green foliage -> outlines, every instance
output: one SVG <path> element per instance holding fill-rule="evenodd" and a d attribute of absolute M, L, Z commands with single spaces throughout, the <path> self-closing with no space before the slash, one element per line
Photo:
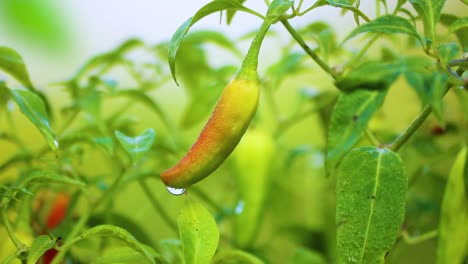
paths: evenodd
<path fill-rule="evenodd" d="M 156 135 L 155 131 L 151 128 L 142 132 L 140 136 L 132 137 L 127 136 L 119 131 L 115 131 L 115 135 L 120 143 L 126 151 L 128 153 L 129 153 L 134 163 L 138 163 L 141 159 L 148 151 L 151 147 L 155 139 Z"/>
<path fill-rule="evenodd" d="M 385 149 L 381 149 L 373 147 L 362 147 L 353 150 L 347 154 L 340 166 L 337 177 L 336 198 L 336 212 L 338 259 L 338 263 L 382 263 L 387 252 L 392 248 L 403 222 L 407 184 L 407 173 L 401 159 L 397 154 Z"/>
<path fill-rule="evenodd" d="M 44 253 L 55 245 L 56 241 L 56 240 L 46 235 L 43 235 L 36 237 L 32 243 L 31 246 L 27 261 L 27 264 L 35 264 Z"/>
<path fill-rule="evenodd" d="M 3 47 L 3 45 L 0 49 L 0 69 L 1 69 L 10 74 L 20 82 L 27 87 L 31 89 L 34 88 L 28 74 L 26 67 L 22 58 L 15 50 L 8 47 Z"/>
<path fill-rule="evenodd" d="M 194 264 L 209 263 L 213 257 L 218 245 L 219 237 L 219 232 L 213 217 L 200 203 L 188 198 L 178 218 L 178 224 L 182 246 L 184 254 L 185 262 Z"/>
<path fill-rule="evenodd" d="M 387 93 L 386 91 L 371 91 L 359 90 L 354 92 L 341 94 L 338 99 L 331 117 L 328 133 L 327 146 L 327 165 L 328 169 L 333 169 L 339 162 L 345 154 L 351 150 L 358 141 L 365 130 L 373 114 L 379 109 L 383 102 Z"/>
<path fill-rule="evenodd" d="M 12 97 L 21 110 L 29 119 L 40 131 L 46 140 L 49 145 L 53 150 L 58 150 L 59 144 L 54 133 L 51 128 L 47 111 L 46 112 L 46 107 L 41 97 L 36 94 L 32 92 L 27 90 L 11 89 L 10 92 Z"/>
<path fill-rule="evenodd" d="M 58 250 L 51 263 L 244 263 L 248 264 L 275 263 L 460 263 L 467 260 L 468 157 L 465 146 L 468 139 L 467 59 L 462 54 L 467 51 L 468 28 L 466 18 L 450 14 L 450 0 L 377 1 L 373 11 L 370 4 L 359 1 L 265 1 L 269 8 L 263 14 L 244 6 L 245 0 L 214 0 L 199 9 L 166 42 L 150 44 L 135 37 L 87 60 L 72 76 L 52 85 L 38 84 L 31 80 L 22 56 L 11 47 L 0 47 L 0 238 L 0 262 L 42 263 L 50 251 Z M 224 55 L 244 61 L 244 67 L 257 66 L 261 92 L 258 110 L 249 128 L 231 157 L 209 177 L 185 190 L 166 189 L 158 174 L 175 164 L 196 138 L 196 130 L 205 121 L 226 85 L 239 68 L 238 64 L 224 61 Z M 224 33 L 207 30 L 189 32 L 198 21 L 211 14 L 224 12 L 227 25 L 236 20 L 238 10 L 264 21 L 263 26 L 247 36 L 255 36 L 251 51 L 242 51 L 243 44 Z M 339 33 L 335 25 L 312 19 L 312 13 L 336 9 L 355 18 L 356 26 Z M 295 26 L 298 16 L 309 20 L 304 26 Z M 219 120 L 235 128 L 238 120 L 225 120 L 222 116 Z M 273 45 L 261 48 L 264 35 Z M 172 97 L 181 93 L 187 98 L 184 102 Z M 337 23 L 347 23 L 347 18 L 336 16 Z M 256 60 L 260 47 L 266 56 Z M 176 70 L 180 88 L 174 85 Z M 56 88 L 65 93 L 55 94 Z M 359 38 L 364 33 L 372 36 Z"/>

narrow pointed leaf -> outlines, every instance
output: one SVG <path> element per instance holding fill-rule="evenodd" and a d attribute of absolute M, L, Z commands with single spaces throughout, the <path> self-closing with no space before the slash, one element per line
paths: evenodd
<path fill-rule="evenodd" d="M 345 41 L 361 33 L 368 32 L 374 33 L 391 34 L 398 33 L 410 35 L 419 38 L 419 36 L 414 27 L 408 20 L 398 16 L 392 15 L 387 15 L 385 16 L 379 17 L 371 21 L 356 28 L 346 37 L 344 41 Z"/>
<path fill-rule="evenodd" d="M 217 247 L 219 239 L 219 232 L 215 221 L 210 212 L 199 203 L 189 198 L 186 202 L 178 219 L 178 225 L 184 256 L 186 263 L 197 264 L 202 264 L 209 263 L 213 257 Z"/>
<path fill-rule="evenodd" d="M 16 79 L 29 89 L 33 89 L 33 86 L 26 68 L 26 66 L 21 56 L 14 50 L 10 48 L 6 47 L 0 47 L 0 69 L 12 75 Z"/>
<path fill-rule="evenodd" d="M 467 165 L 467 148 L 465 147 L 458 154 L 449 176 L 442 203 L 440 224 L 439 225 L 439 231 L 437 253 L 437 264 L 452 263 L 462 263 L 467 254 L 468 232 L 468 201 L 465 196 L 464 179 L 464 172 Z"/>
<path fill-rule="evenodd" d="M 226 15 L 226 21 L 228 25 L 231 23 L 234 16 L 237 11 L 235 10 L 227 10 Z M 233 0 L 239 2 L 241 4 L 242 4 L 247 0 Z"/>
<path fill-rule="evenodd" d="M 101 256 L 91 262 L 91 264 L 112 264 L 119 263 L 121 264 L 126 263 L 130 264 L 137 263 L 146 263 L 148 262 L 145 256 L 144 256 L 130 247 L 117 247 L 106 251 L 103 256 Z M 155 256 L 160 256 L 156 254 Z"/>
<path fill-rule="evenodd" d="M 145 260 L 150 263 L 155 263 L 153 254 L 146 246 L 142 244 L 138 241 L 128 232 L 126 230 L 116 226 L 110 225 L 100 225 L 89 229 L 80 235 L 69 241 L 63 246 L 64 250 L 69 248 L 74 244 L 84 239 L 96 237 L 107 237 L 117 239 L 124 243 L 131 248 L 145 257 Z"/>
<path fill-rule="evenodd" d="M 56 240 L 49 237 L 49 236 L 45 235 L 41 235 L 41 236 L 36 237 L 33 241 L 30 248 L 27 260 L 27 264 L 35 264 L 44 253 L 55 245 Z"/>
<path fill-rule="evenodd" d="M 386 253 L 392 248 L 404 219 L 406 193 L 407 187 L 407 172 L 399 156 L 390 150 L 373 147 L 362 147 L 353 150 L 345 157 L 338 171 L 336 193 L 336 210 L 338 263 L 383 263 Z"/>
<path fill-rule="evenodd" d="M 155 131 L 151 128 L 144 131 L 141 135 L 134 137 L 130 137 L 126 135 L 119 131 L 115 131 L 115 135 L 120 143 L 127 152 L 131 157 L 134 163 L 138 163 L 151 147 L 154 142 L 156 135 Z"/>
<path fill-rule="evenodd" d="M 19 188 L 23 188 L 27 186 L 32 183 L 46 183 L 44 184 L 57 183 L 66 184 L 81 187 L 86 186 L 83 182 L 54 172 L 42 171 L 34 171 L 30 173 L 25 177 L 21 178 L 16 185 Z"/>
<path fill-rule="evenodd" d="M 441 11 L 445 3 L 445 0 L 411 0 L 409 1 L 413 6 L 414 8 L 423 20 L 425 34 L 426 38 L 429 38 L 432 42 L 436 42 L 436 31 L 435 29 L 441 15 Z"/>
<path fill-rule="evenodd" d="M 327 169 L 333 169 L 346 153 L 351 150 L 358 141 L 365 129 L 373 114 L 379 109 L 383 102 L 387 92 L 385 91 L 378 91 L 358 90 L 351 93 L 342 93 L 339 97 L 332 114 L 328 131 L 327 146 Z"/>
<path fill-rule="evenodd" d="M 345 76 L 336 80 L 336 87 L 341 90 L 347 92 L 353 91 L 358 89 L 379 90 L 383 90 L 389 87 L 406 68 L 403 61 L 391 62 L 384 63 L 380 61 L 369 61 L 371 62 L 364 63 L 355 68 Z"/>
<path fill-rule="evenodd" d="M 243 6 L 239 1 L 225 0 L 214 0 L 204 6 L 196 12 L 194 16 L 190 18 L 181 25 L 176 31 L 172 37 L 169 45 L 168 56 L 168 60 L 172 76 L 175 82 L 177 83 L 175 72 L 175 60 L 180 46 L 184 37 L 192 26 L 201 19 L 213 13 L 225 10 L 232 10 L 248 12 L 252 12 L 251 10 Z"/>
<path fill-rule="evenodd" d="M 58 142 L 54 133 L 50 125 L 49 118 L 47 113 L 46 106 L 42 98 L 35 93 L 31 91 L 26 90 L 10 89 L 12 97 L 20 109 L 27 117 L 39 130 L 49 145 L 54 151 L 58 149 Z"/>

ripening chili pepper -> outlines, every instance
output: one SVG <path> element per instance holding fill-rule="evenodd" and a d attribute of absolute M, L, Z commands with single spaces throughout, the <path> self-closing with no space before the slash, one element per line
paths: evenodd
<path fill-rule="evenodd" d="M 161 175 L 161 179 L 168 187 L 179 188 L 185 188 L 205 178 L 220 166 L 224 160 L 228 157 L 237 145 L 250 123 L 256 111 L 259 99 L 260 87 L 257 72 L 259 50 L 262 42 L 271 24 L 273 19 L 268 19 L 263 23 L 254 39 L 244 60 L 241 68 L 224 90 L 209 120 L 204 127 L 197 140 L 192 146 L 186 155 L 173 167 L 165 171 Z"/>
<path fill-rule="evenodd" d="M 70 202 L 70 196 L 66 193 L 61 192 L 57 194 L 54 199 L 46 220 L 46 225 L 47 229 L 51 230 L 57 226 L 63 221 L 66 216 L 67 212 Z M 47 264 L 51 263 L 55 257 L 59 252 L 55 249 L 48 249 L 42 256 L 42 263 Z"/>
<path fill-rule="evenodd" d="M 52 206 L 47 217 L 47 227 L 48 229 L 52 229 L 62 222 L 63 219 L 65 218 L 70 201 L 70 196 L 66 193 L 58 193 L 55 198 L 53 202 Z"/>

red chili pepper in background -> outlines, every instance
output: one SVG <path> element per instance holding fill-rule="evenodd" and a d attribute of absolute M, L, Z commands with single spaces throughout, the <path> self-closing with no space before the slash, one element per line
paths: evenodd
<path fill-rule="evenodd" d="M 47 230 L 55 229 L 59 224 L 63 221 L 67 214 L 67 210 L 69 206 L 70 201 L 70 197 L 66 192 L 61 192 L 56 195 L 52 203 L 52 205 L 46 219 L 46 226 Z M 47 264 L 51 263 L 55 257 L 59 252 L 55 249 L 49 249 L 43 254 L 42 258 L 42 262 L 37 262 Z"/>

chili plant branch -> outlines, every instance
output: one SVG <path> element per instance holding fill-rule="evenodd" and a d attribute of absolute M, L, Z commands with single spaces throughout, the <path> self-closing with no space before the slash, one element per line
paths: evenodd
<path fill-rule="evenodd" d="M 7 216 L 6 211 L 3 205 L 0 205 L 0 209 L 1 219 L 4 226 L 9 236 L 11 241 L 12 241 L 16 248 L 20 248 L 19 247 L 24 244 L 18 239 L 14 233 L 14 231 L 9 221 Z"/>
<path fill-rule="evenodd" d="M 282 18 L 281 22 L 291 35 L 303 49 L 320 67 L 328 73 L 336 80 L 338 77 L 336 73 L 327 64 L 306 44 L 304 40 L 299 34 L 291 25 L 287 20 L 283 19 Z"/>
<path fill-rule="evenodd" d="M 403 240 L 407 243 L 407 244 L 412 245 L 416 244 L 421 243 L 434 238 L 437 237 L 438 233 L 438 230 L 434 230 L 417 236 L 410 236 L 408 232 L 405 229 L 402 233 Z"/>
<path fill-rule="evenodd" d="M 402 134 L 400 134 L 390 146 L 390 150 L 397 152 L 411 137 L 419 128 L 424 122 L 430 114 L 432 111 L 432 106 L 429 104 L 424 107 L 423 111 L 419 114 Z M 443 92 L 443 96 L 447 93 L 451 86 L 451 84 L 448 84 L 445 91 Z M 460 77 L 463 73 L 463 69 L 459 68 L 456 73 L 460 75 Z"/>

